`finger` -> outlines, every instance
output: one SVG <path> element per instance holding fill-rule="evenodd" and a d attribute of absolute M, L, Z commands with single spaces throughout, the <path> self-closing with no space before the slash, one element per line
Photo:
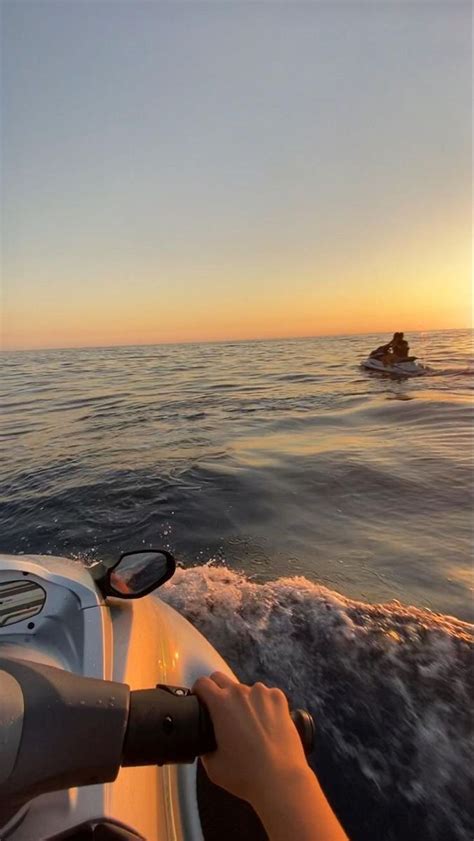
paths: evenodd
<path fill-rule="evenodd" d="M 288 700 L 284 693 L 279 688 L 270 688 L 259 682 L 251 686 L 250 694 L 255 708 L 259 715 L 264 717 L 268 715 L 273 715 L 277 713 L 279 715 L 283 712 L 289 713 L 289 705 Z"/>
<path fill-rule="evenodd" d="M 192 688 L 192 692 L 197 695 L 200 700 L 208 707 L 212 707 L 215 701 L 219 701 L 221 697 L 221 691 L 217 684 L 207 676 L 203 676 L 196 680 Z"/>
<path fill-rule="evenodd" d="M 234 685 L 238 682 L 235 679 L 224 673 L 217 671 L 210 675 L 210 679 L 218 686 L 222 689 L 224 689 Z"/>
<path fill-rule="evenodd" d="M 289 710 L 290 706 L 289 701 L 285 693 L 280 689 L 276 687 L 270 688 L 270 696 L 273 702 L 278 706 Z"/>

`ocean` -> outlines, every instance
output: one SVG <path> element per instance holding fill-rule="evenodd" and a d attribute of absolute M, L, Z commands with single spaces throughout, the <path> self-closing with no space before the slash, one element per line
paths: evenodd
<path fill-rule="evenodd" d="M 12 352 L 2 353 L 2 486 L 0 500 L 0 548 L 2 552 L 64 555 L 85 560 L 114 558 L 127 549 L 164 546 L 175 553 L 181 567 L 162 595 L 201 628 L 243 680 L 263 679 L 284 688 L 293 702 L 310 708 L 317 716 L 319 749 L 314 759 L 324 784 L 353 840 L 472 839 L 472 780 L 472 625 L 473 429 L 472 425 L 473 351 L 471 330 L 409 334 L 411 350 L 430 368 L 425 377 L 396 379 L 363 371 L 358 363 L 387 336 L 375 335 L 286 340 Z"/>

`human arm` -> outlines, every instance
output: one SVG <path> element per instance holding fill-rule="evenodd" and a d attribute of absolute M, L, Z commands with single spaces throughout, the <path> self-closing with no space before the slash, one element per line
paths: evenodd
<path fill-rule="evenodd" d="M 209 710 L 213 722 L 218 749 L 204 757 L 203 762 L 211 780 L 252 805 L 260 818 L 271 841 L 347 841 L 347 837 L 342 829 L 305 757 L 299 736 L 289 714 L 287 698 L 279 689 L 270 689 L 259 683 L 249 687 L 238 683 L 228 676 L 217 672 L 209 678 L 200 678 L 192 689 Z"/>

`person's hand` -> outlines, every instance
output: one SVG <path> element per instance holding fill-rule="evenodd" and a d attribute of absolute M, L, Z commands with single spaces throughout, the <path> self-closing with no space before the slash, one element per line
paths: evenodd
<path fill-rule="evenodd" d="M 287 699 L 282 691 L 257 683 L 251 687 L 239 683 L 223 673 L 215 672 L 210 678 L 202 677 L 194 685 L 193 690 L 209 710 L 214 727 L 218 750 L 202 758 L 204 765 L 210 779 L 231 793 L 257 806 L 262 792 L 279 784 L 283 786 L 296 775 L 313 773 L 309 769 L 299 736 L 290 716 Z"/>
<path fill-rule="evenodd" d="M 210 678 L 204 677 L 195 682 L 193 690 L 210 711 L 218 749 L 201 759 L 211 780 L 233 794 L 248 801 L 256 811 L 271 841 L 349 841 L 328 803 L 316 777 L 307 764 L 299 735 L 290 717 L 287 699 L 280 690 L 267 688 L 259 682 L 251 687 L 240 684 L 225 674 L 216 671 Z"/>

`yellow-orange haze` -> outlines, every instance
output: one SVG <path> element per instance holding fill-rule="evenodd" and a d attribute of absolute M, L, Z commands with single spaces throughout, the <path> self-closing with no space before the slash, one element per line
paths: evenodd
<path fill-rule="evenodd" d="M 317 270 L 305 271 L 274 269 L 267 277 L 249 272 L 243 277 L 206 273 L 167 282 L 141 266 L 132 285 L 119 275 L 108 275 L 85 288 L 81 282 L 41 283 L 30 297 L 17 297 L 13 280 L 5 290 L 1 345 L 6 349 L 224 340 L 377 332 L 385 332 L 470 327 L 472 298 L 469 250 L 458 250 L 457 261 L 450 255 L 436 255 L 435 265 L 427 261 L 383 267 L 380 263 L 365 274 L 362 266 L 334 266 L 331 280 Z"/>

